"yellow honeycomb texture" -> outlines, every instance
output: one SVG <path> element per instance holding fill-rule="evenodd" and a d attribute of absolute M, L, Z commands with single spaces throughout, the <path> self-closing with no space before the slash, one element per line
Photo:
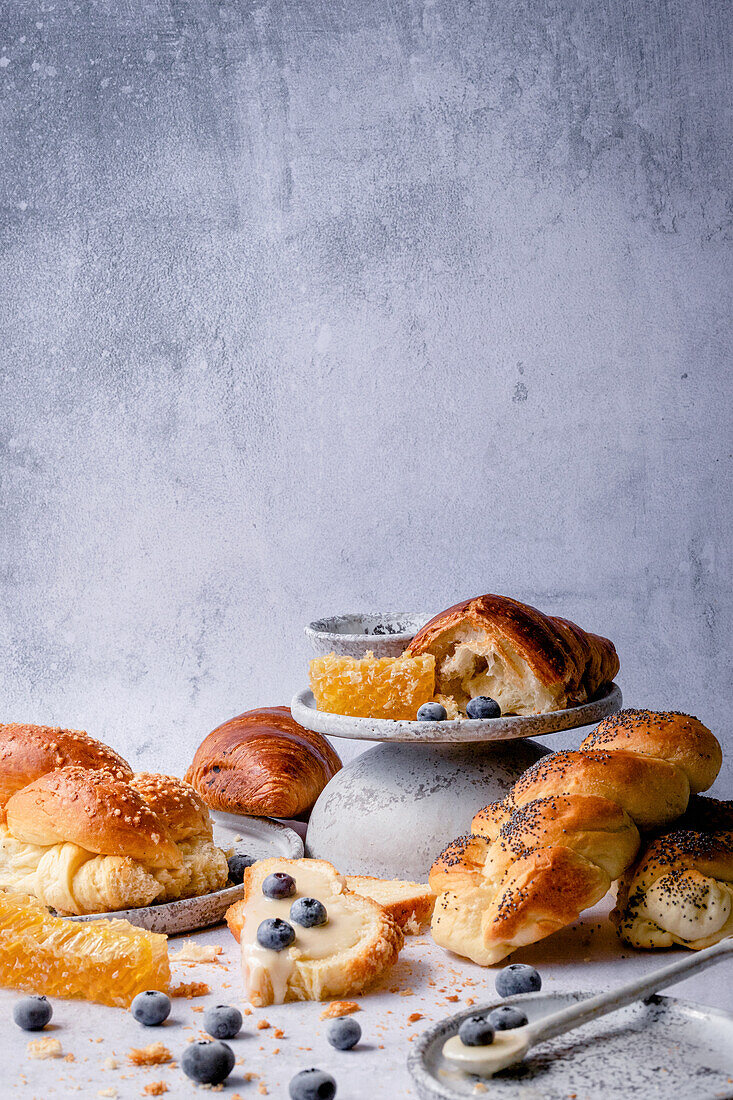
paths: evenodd
<path fill-rule="evenodd" d="M 397 720 L 414 720 L 419 706 L 433 698 L 435 683 L 435 657 L 430 654 L 415 657 L 377 658 L 371 652 L 360 658 L 330 654 L 310 662 L 310 684 L 319 710 L 348 716 L 382 718 Z"/>
<path fill-rule="evenodd" d="M 0 892 L 0 985 L 55 997 L 78 998 L 113 1006 L 127 1007 L 137 993 L 149 989 L 168 990 L 170 978 L 166 936 L 139 929 L 122 920 L 97 920 L 78 922 L 51 915 L 44 906 L 30 898 Z"/>

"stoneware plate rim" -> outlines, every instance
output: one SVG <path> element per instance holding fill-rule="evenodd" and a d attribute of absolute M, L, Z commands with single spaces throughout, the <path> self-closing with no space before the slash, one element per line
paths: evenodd
<path fill-rule="evenodd" d="M 235 884 L 200 896 L 134 908 L 68 917 L 75 921 L 91 921 L 101 919 L 123 919 L 136 926 L 150 931 L 174 934 L 189 932 L 221 923 L 227 909 L 242 897 L 243 885 Z M 277 820 L 247 815 L 234 815 L 211 810 L 213 824 L 231 828 L 247 828 L 259 834 L 265 843 L 277 836 L 279 850 L 273 850 L 272 855 L 288 858 L 301 858 L 304 853 L 303 841 L 297 833 Z M 232 846 L 244 850 L 245 846 L 243 842 Z"/>
<path fill-rule="evenodd" d="M 304 632 L 309 638 L 328 639 L 343 642 L 397 641 L 402 640 L 410 641 L 418 630 L 378 635 L 362 633 L 347 633 L 321 629 L 318 624 L 351 619 L 361 619 L 369 617 L 380 618 L 386 620 L 407 620 L 421 625 L 416 628 L 420 629 L 435 616 L 413 612 L 399 612 L 361 611 L 328 616 L 324 616 L 309 623 L 304 628 Z"/>
<path fill-rule="evenodd" d="M 614 681 L 603 695 L 578 706 L 544 714 L 521 716 L 505 716 L 494 719 L 451 719 L 435 722 L 419 722 L 415 720 L 390 720 L 347 716 L 318 711 L 311 689 L 303 689 L 294 696 L 291 705 L 292 717 L 304 727 L 329 736 L 372 741 L 430 743 L 488 742 L 531 737 L 592 724 L 622 708 L 622 692 Z"/>
<path fill-rule="evenodd" d="M 429 1070 L 425 1062 L 426 1051 L 435 1042 L 456 1034 L 460 1023 L 469 1016 L 486 1012 L 501 1004 L 520 1004 L 545 999 L 561 1000 L 570 1003 L 590 998 L 596 994 L 584 991 L 549 991 L 541 993 L 504 998 L 497 998 L 483 1005 L 477 1005 L 436 1022 L 419 1035 L 407 1059 L 408 1072 L 416 1083 L 421 1100 L 465 1100 L 466 1094 L 452 1089 L 449 1084 L 438 1080 Z M 704 1018 L 716 1018 L 729 1025 L 733 1033 L 733 1012 L 670 996 L 655 994 L 648 1001 L 672 1007 L 684 1014 Z M 699 1100 L 712 1100 L 713 1095 L 722 1100 L 733 1095 L 732 1089 L 729 1093 L 710 1093 Z M 516 1093 L 519 1098 L 527 1088 L 527 1081 L 518 1080 Z"/>

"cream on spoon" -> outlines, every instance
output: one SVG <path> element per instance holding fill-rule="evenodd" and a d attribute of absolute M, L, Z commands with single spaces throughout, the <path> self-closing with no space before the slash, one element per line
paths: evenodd
<path fill-rule="evenodd" d="M 515 1029 L 496 1032 L 492 1043 L 484 1046 L 467 1046 L 455 1035 L 445 1042 L 442 1049 L 443 1057 L 454 1066 L 470 1073 L 491 1076 L 522 1060 L 531 1046 L 565 1033 L 591 1020 L 617 1010 L 637 1000 L 646 998 L 656 992 L 714 964 L 733 951 L 733 937 L 729 937 L 714 945 L 608 992 L 589 999 Z"/>

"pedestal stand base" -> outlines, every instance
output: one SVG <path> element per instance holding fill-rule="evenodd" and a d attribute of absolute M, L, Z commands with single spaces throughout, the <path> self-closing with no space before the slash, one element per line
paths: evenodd
<path fill-rule="evenodd" d="M 343 873 L 426 881 L 431 864 L 444 847 L 457 836 L 469 832 L 472 815 L 484 805 L 504 797 L 523 771 L 550 750 L 529 740 L 507 742 L 433 745 L 398 743 L 376 745 L 346 765 L 327 785 L 312 811 L 306 839 L 306 854 L 331 861 Z"/>

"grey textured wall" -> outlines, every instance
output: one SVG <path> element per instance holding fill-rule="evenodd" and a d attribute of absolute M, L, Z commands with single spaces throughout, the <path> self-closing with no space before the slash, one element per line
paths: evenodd
<path fill-rule="evenodd" d="M 623 660 L 621 681 L 629 703 L 692 709 L 733 745 L 731 690 L 730 180 L 730 29 L 725 2 L 385 0 L 56 1 L 4 0 L 0 26 L 0 386 L 0 694 L 3 717 L 83 725 L 148 765 L 181 770 L 196 741 L 217 722 L 251 705 L 286 701 L 306 677 L 302 624 L 319 613 L 392 606 L 433 610 L 486 589 L 516 595 L 612 636 Z"/>

